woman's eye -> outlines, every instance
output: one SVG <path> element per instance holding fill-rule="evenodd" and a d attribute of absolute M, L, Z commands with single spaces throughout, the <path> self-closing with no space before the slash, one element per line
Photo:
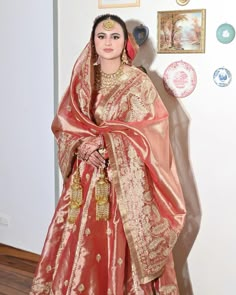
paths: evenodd
<path fill-rule="evenodd" d="M 98 35 L 98 39 L 104 39 L 104 35 Z"/>
<path fill-rule="evenodd" d="M 118 35 L 114 35 L 113 38 L 114 39 L 116 40 L 120 38 Z"/>

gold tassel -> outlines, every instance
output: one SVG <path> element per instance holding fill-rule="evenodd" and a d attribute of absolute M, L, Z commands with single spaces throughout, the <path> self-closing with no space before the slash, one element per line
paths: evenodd
<path fill-rule="evenodd" d="M 96 211 L 96 220 L 108 220 L 109 218 L 109 200 L 110 188 L 110 184 L 108 180 L 106 179 L 104 170 L 102 169 L 100 169 L 100 174 L 99 178 L 96 183 L 95 188 Z"/>
<path fill-rule="evenodd" d="M 78 166 L 75 173 L 73 177 L 73 181 L 71 187 L 71 198 L 68 216 L 68 222 L 71 223 L 75 223 L 75 221 L 79 213 L 80 208 L 83 202 L 83 189 L 81 183 L 80 175 L 79 166 Z"/>

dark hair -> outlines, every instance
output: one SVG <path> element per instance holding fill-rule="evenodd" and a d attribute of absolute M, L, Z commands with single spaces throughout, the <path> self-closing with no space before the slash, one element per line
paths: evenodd
<path fill-rule="evenodd" d="M 127 42 L 128 38 L 128 33 L 127 28 L 125 23 L 121 18 L 116 15 L 110 14 L 106 14 L 99 16 L 95 18 L 93 25 L 92 31 L 91 34 L 91 38 L 92 44 L 94 44 L 95 30 L 98 24 L 103 21 L 109 18 L 114 21 L 120 24 L 123 30 L 124 34 L 125 43 Z"/>

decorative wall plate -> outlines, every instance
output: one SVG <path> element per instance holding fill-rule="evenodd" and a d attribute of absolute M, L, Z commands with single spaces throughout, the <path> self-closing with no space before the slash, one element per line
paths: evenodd
<path fill-rule="evenodd" d="M 225 87 L 229 85 L 232 79 L 232 77 L 231 72 L 227 69 L 223 67 L 221 67 L 216 70 L 213 75 L 213 79 L 216 84 L 217 85 L 221 87 Z"/>
<path fill-rule="evenodd" d="M 235 36 L 235 30 L 233 26 L 227 23 L 223 23 L 225 24 L 222 24 L 218 27 L 216 32 L 216 36 L 219 42 L 223 43 L 224 44 L 230 43 L 234 38 Z"/>
<path fill-rule="evenodd" d="M 183 61 L 178 61 L 170 64 L 166 69 L 163 76 L 163 83 L 166 90 L 169 94 L 173 96 L 178 98 L 182 98 L 187 96 L 191 94 L 194 90 L 196 86 L 197 80 L 197 76 L 195 71 L 193 67 L 189 64 Z"/>
<path fill-rule="evenodd" d="M 145 26 L 141 24 L 141 25 L 135 27 L 133 31 L 133 35 L 138 45 L 141 46 L 147 39 L 149 34 L 149 30 L 148 27 Z"/>
<path fill-rule="evenodd" d="M 177 4 L 183 6 L 188 4 L 190 0 L 176 0 Z"/>

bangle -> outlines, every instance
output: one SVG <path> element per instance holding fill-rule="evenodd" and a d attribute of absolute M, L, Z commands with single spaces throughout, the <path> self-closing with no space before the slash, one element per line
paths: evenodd
<path fill-rule="evenodd" d="M 103 135 L 101 134 L 99 135 L 100 139 L 100 143 L 99 148 L 103 148 L 104 146 L 104 142 Z"/>

